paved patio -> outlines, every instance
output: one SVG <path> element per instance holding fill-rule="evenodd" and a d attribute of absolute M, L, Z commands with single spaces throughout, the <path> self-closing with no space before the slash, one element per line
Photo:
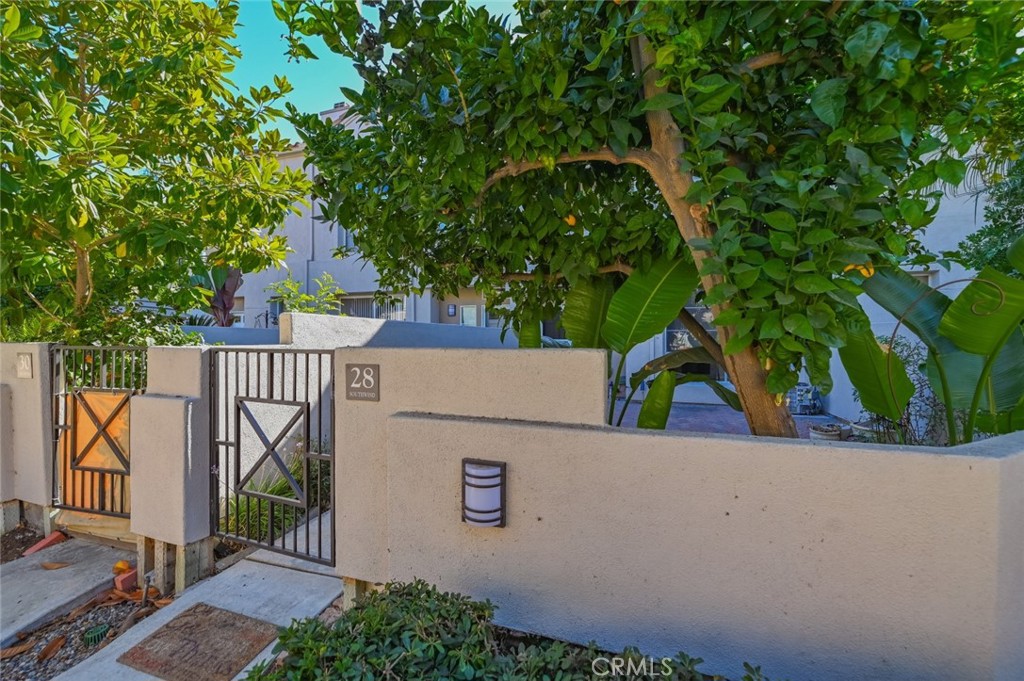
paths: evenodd
<path fill-rule="evenodd" d="M 696 404 L 690 403 L 674 403 L 668 421 L 666 430 L 750 435 L 750 432 L 743 414 L 723 405 Z M 801 438 L 808 438 L 810 425 L 839 422 L 840 420 L 831 415 L 799 416 L 794 416 Z M 623 427 L 635 427 L 640 408 L 640 402 L 632 401 L 622 423 Z M 624 400 L 617 400 L 616 415 L 621 410 Z"/>

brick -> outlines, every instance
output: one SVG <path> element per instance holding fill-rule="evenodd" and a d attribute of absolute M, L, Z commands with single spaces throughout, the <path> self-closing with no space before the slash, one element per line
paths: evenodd
<path fill-rule="evenodd" d="M 27 556 L 46 548 L 64 541 L 68 538 L 61 531 L 53 531 L 47 536 L 23 552 L 21 556 Z"/>
<path fill-rule="evenodd" d="M 137 568 L 133 568 L 127 572 L 114 576 L 114 585 L 116 589 L 126 592 L 131 592 L 138 588 Z"/>

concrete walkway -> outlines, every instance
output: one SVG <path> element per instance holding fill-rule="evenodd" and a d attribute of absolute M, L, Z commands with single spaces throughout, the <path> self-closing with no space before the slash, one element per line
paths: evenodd
<path fill-rule="evenodd" d="M 336 577 L 255 561 L 252 555 L 222 572 L 189 588 L 172 603 L 145 619 L 107 646 L 75 667 L 55 678 L 60 681 L 159 681 L 157 678 L 117 662 L 117 658 L 142 641 L 179 614 L 196 604 L 202 603 L 270 622 L 279 626 L 288 626 L 292 620 L 317 616 L 341 595 L 342 581 Z M 235 678 L 243 679 L 254 663 L 272 656 L 272 643 Z M 316 569 L 315 564 L 305 563 L 311 568 Z"/>
<path fill-rule="evenodd" d="M 134 560 L 134 553 L 78 539 L 71 539 L 0 566 L 0 646 L 6 647 L 14 642 L 16 633 L 35 629 L 93 598 L 113 586 L 113 565 L 119 560 Z M 42 567 L 43 562 L 70 564 L 60 569 L 48 570 Z"/>
<path fill-rule="evenodd" d="M 280 546 L 285 549 L 294 547 L 297 552 L 327 557 L 331 555 L 333 528 L 331 521 L 331 511 L 325 511 L 319 518 L 315 517 L 308 520 L 309 532 L 309 550 L 307 546 L 305 524 L 285 535 Z M 335 576 L 335 568 L 308 561 L 301 558 L 265 549 L 261 549 L 251 554 L 247 559 L 256 562 L 330 576 Z"/>

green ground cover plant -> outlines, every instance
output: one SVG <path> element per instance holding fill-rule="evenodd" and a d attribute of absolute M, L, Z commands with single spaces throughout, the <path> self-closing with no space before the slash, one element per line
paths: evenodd
<path fill-rule="evenodd" d="M 444 593 L 421 579 L 410 583 L 392 583 L 347 611 L 332 626 L 315 619 L 301 620 L 282 630 L 277 650 L 286 654 L 280 663 L 265 662 L 256 666 L 247 677 L 249 681 L 409 681 L 416 679 L 463 681 L 593 681 L 594 675 L 593 660 L 611 655 L 591 645 L 581 646 L 501 628 L 493 624 L 494 606 L 488 602 L 478 602 L 458 593 Z M 707 675 L 699 670 L 704 660 L 681 653 L 663 663 L 670 673 L 656 677 L 670 681 L 725 681 L 724 677 Z M 769 681 L 758 667 L 745 663 L 740 681 Z M 648 659 L 637 649 L 628 649 L 618 655 L 637 664 Z M 660 672 L 663 658 L 654 658 Z M 640 674 L 622 678 L 651 678 Z"/>

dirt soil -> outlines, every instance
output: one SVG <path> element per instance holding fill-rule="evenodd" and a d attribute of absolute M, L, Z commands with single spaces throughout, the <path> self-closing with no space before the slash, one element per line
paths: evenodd
<path fill-rule="evenodd" d="M 0 564 L 9 562 L 21 557 L 22 552 L 29 548 L 43 538 L 43 536 L 31 528 L 24 526 L 19 526 L 0 536 Z"/>

